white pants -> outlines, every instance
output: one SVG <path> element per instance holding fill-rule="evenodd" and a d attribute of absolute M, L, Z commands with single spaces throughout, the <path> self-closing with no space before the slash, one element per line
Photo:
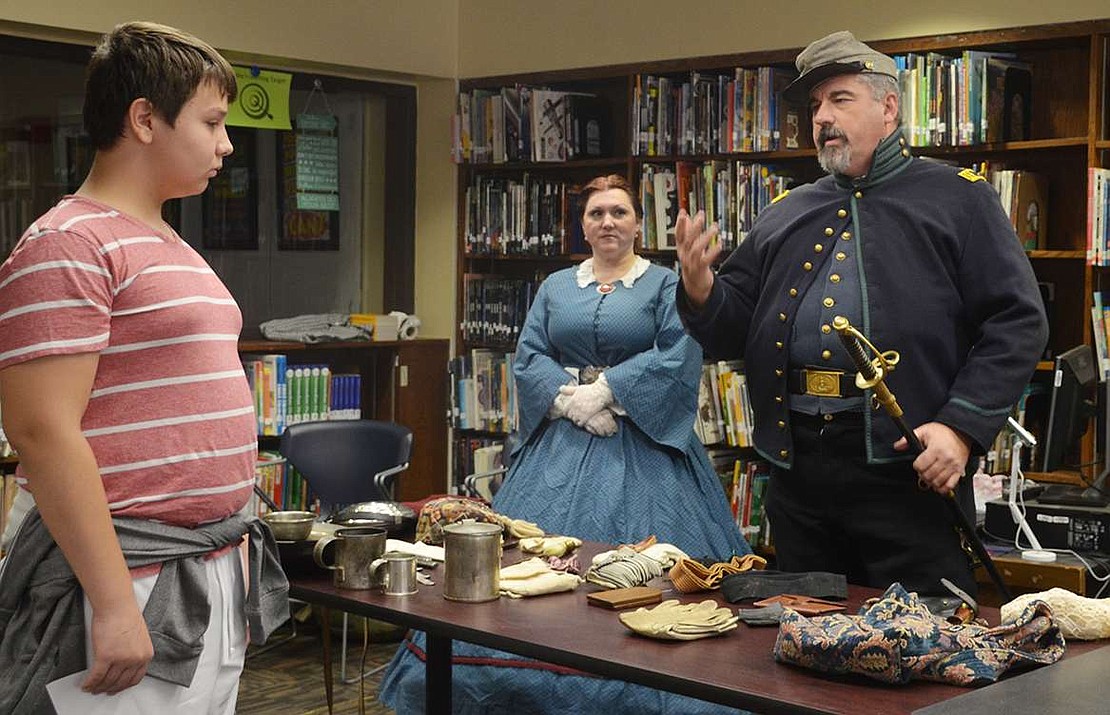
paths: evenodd
<path fill-rule="evenodd" d="M 244 603 L 244 582 L 239 549 L 232 549 L 226 555 L 206 561 L 211 611 L 209 624 L 204 636 L 204 646 L 192 684 L 186 688 L 148 676 L 135 686 L 115 695 L 92 695 L 79 690 L 87 671 L 52 683 L 48 688 L 58 715 L 145 715 L 151 713 L 162 715 L 234 715 L 237 698 L 239 679 L 243 667 L 247 642 Z M 158 575 L 134 579 L 133 587 L 140 609 L 144 609 Z M 88 663 L 92 664 L 91 625 L 92 609 L 85 599 L 86 649 Z"/>

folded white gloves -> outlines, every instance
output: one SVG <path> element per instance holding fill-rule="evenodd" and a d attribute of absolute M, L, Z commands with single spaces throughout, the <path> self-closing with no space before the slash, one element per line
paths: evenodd
<path fill-rule="evenodd" d="M 525 561 L 500 569 L 500 592 L 512 598 L 519 598 L 573 590 L 581 583 L 581 579 L 573 574 L 553 570 L 548 564 L 538 557 L 534 557 Z"/>
<path fill-rule="evenodd" d="M 548 418 L 553 420 L 562 418 L 566 416 L 566 410 L 571 398 L 570 395 L 564 394 L 560 391 L 554 399 L 553 403 L 548 412 Z"/>
<path fill-rule="evenodd" d="M 619 613 L 620 622 L 638 634 L 661 639 L 682 640 L 690 640 L 722 634 L 737 627 L 738 617 L 728 608 L 718 607 L 714 601 L 708 600 L 695 604 L 681 604 L 676 600 L 668 600 L 650 609 L 640 608 L 632 612 Z"/>
<path fill-rule="evenodd" d="M 536 553 L 546 556 L 563 556 L 582 545 L 582 541 L 574 537 L 553 535 L 549 536 L 539 536 L 520 539 L 520 546 L 522 553 Z"/>
<path fill-rule="evenodd" d="M 663 570 L 669 570 L 674 564 L 683 559 L 689 558 L 687 554 L 677 547 L 668 543 L 655 543 L 642 550 L 640 553 L 650 557 L 659 562 Z"/>
<path fill-rule="evenodd" d="M 584 385 L 564 385 L 560 387 L 560 393 L 571 397 L 565 408 L 565 416 L 580 427 L 584 427 L 588 420 L 613 403 L 614 397 L 612 392 L 605 380 L 599 379 L 592 383 Z"/>

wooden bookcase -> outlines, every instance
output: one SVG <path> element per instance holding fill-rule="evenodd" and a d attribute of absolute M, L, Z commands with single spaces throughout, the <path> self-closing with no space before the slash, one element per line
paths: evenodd
<path fill-rule="evenodd" d="M 1033 66 L 1030 92 L 1032 111 L 1029 139 L 954 147 L 913 147 L 914 153 L 968 165 L 985 161 L 1041 173 L 1048 178 L 1048 231 L 1046 248 L 1027 253 L 1040 281 L 1054 284 L 1054 298 L 1048 307 L 1050 326 L 1050 357 L 1081 343 L 1092 344 L 1092 291 L 1110 288 L 1110 272 L 1087 263 L 1087 167 L 1110 167 L 1110 83 L 1107 79 L 1110 50 L 1110 20 L 1097 20 L 870 42 L 874 48 L 891 55 L 934 52 L 953 56 L 968 49 L 1010 53 Z M 587 256 L 567 254 L 541 257 L 471 255 L 466 247 L 466 190 L 476 176 L 522 177 L 526 174 L 580 184 L 601 173 L 620 173 L 637 185 L 644 164 L 681 161 L 738 160 L 765 163 L 788 170 L 802 182 L 819 176 L 813 150 L 647 157 L 632 155 L 630 119 L 638 74 L 688 76 L 690 72 L 727 73 L 738 67 L 772 66 L 789 70 L 799 48 L 691 58 L 615 66 L 464 79 L 459 88 L 464 91 L 522 85 L 596 94 L 607 102 L 614 149 L 613 156 L 560 162 L 461 163 L 458 174 L 458 262 L 456 314 L 460 325 L 457 344 L 460 355 L 474 346 L 511 349 L 511 345 L 484 345 L 468 342 L 460 326 L 466 318 L 465 275 L 474 274 L 527 278 L 569 265 Z M 1093 420 L 1073 461 L 1085 465 L 1082 476 L 1089 480 L 1097 475 L 1095 425 Z M 1041 480 L 1078 483 L 1081 475 L 1075 470 L 1029 475 Z M 1034 380 L 1050 383 L 1054 365 L 1050 358 L 1040 362 Z M 666 259 L 674 254 L 641 252 L 649 258 Z"/>
<path fill-rule="evenodd" d="M 400 475 L 396 483 L 396 498 L 401 501 L 413 501 L 444 492 L 446 487 L 448 437 L 445 416 L 447 408 L 447 378 L 444 368 L 448 361 L 449 341 L 445 339 L 417 339 L 408 341 L 352 342 L 309 344 L 294 342 L 255 340 L 240 341 L 239 348 L 241 354 L 285 353 L 288 364 L 329 364 L 334 370 L 361 374 L 361 410 L 363 418 L 393 421 L 409 428 L 413 434 L 413 448 L 409 469 Z M 278 437 L 260 437 L 260 447 L 277 449 Z"/>

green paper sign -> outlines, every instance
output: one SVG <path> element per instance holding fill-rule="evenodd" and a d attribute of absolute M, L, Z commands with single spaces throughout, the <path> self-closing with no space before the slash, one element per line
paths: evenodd
<path fill-rule="evenodd" d="M 258 70 L 254 71 L 250 68 L 234 66 L 238 91 L 237 100 L 230 104 L 226 123 L 231 126 L 286 130 L 291 129 L 289 110 L 289 98 L 292 74 L 282 72 Z"/>

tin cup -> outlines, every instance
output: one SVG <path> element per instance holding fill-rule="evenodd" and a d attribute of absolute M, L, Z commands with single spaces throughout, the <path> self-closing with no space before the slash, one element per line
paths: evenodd
<path fill-rule="evenodd" d="M 385 553 L 370 565 L 370 574 L 371 580 L 380 585 L 382 592 L 387 595 L 399 596 L 410 595 L 417 592 L 416 567 L 416 555 L 395 551 Z"/>
<path fill-rule="evenodd" d="M 388 533 L 383 529 L 367 527 L 337 529 L 335 536 L 320 539 L 316 544 L 313 551 L 313 558 L 317 565 L 333 571 L 333 583 L 338 588 L 365 590 L 373 588 L 374 584 L 370 574 L 370 565 L 384 553 Z M 329 552 L 328 546 L 335 545 Z"/>
<path fill-rule="evenodd" d="M 498 525 L 465 520 L 444 527 L 445 567 L 443 594 L 448 601 L 479 602 L 494 600 L 499 597 L 499 580 L 502 550 L 501 538 L 502 528 Z"/>

